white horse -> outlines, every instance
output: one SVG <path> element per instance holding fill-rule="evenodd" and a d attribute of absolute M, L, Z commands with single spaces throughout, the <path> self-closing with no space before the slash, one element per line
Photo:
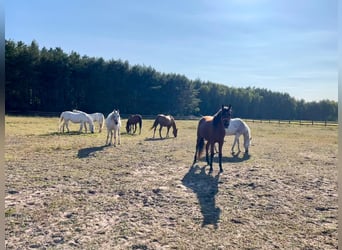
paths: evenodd
<path fill-rule="evenodd" d="M 99 126 L 99 132 L 101 133 L 102 130 L 104 125 L 104 121 L 105 119 L 103 114 L 101 113 L 91 113 L 93 114 L 89 114 L 92 118 L 95 123 L 95 121 L 98 122 Z"/>
<path fill-rule="evenodd" d="M 120 144 L 120 134 L 121 120 L 119 112 L 119 110 L 115 110 L 109 114 L 106 119 L 107 136 L 106 145 L 111 145 L 113 136 L 113 132 L 114 134 L 114 146 L 116 146 L 116 138 L 118 134 L 118 144 Z M 109 135 L 110 137 L 110 142 L 109 139 Z"/>
<path fill-rule="evenodd" d="M 98 122 L 99 126 L 99 132 L 101 132 L 103 128 L 104 124 L 104 119 L 105 121 L 104 115 L 101 113 L 91 113 L 93 114 L 89 114 L 93 121 L 94 122 Z M 85 112 L 78 110 L 74 109 L 73 112 L 81 112 L 85 113 Z"/>
<path fill-rule="evenodd" d="M 64 133 L 64 127 L 66 127 L 68 132 L 69 132 L 69 128 L 68 125 L 69 121 L 73 122 L 74 123 L 80 123 L 80 127 L 79 132 L 81 132 L 83 127 L 84 126 L 85 126 L 85 130 L 87 133 L 87 128 L 85 124 L 87 123 L 89 124 L 89 128 L 92 134 L 93 132 L 94 134 L 94 126 L 92 118 L 87 114 L 83 112 L 77 112 L 67 111 L 63 111 L 60 116 L 59 127 L 59 131 Z"/>
<path fill-rule="evenodd" d="M 231 151 L 234 152 L 234 148 L 236 143 L 237 143 L 239 152 L 241 151 L 239 145 L 239 139 L 240 135 L 243 135 L 244 137 L 244 144 L 245 152 L 248 153 L 249 148 L 251 144 L 251 139 L 252 139 L 251 135 L 251 131 L 249 127 L 242 119 L 238 118 L 232 118 L 231 120 L 230 118 L 229 126 L 226 130 L 226 134 L 227 136 L 231 135 L 235 135 L 235 137 L 234 142 L 232 146 Z"/>

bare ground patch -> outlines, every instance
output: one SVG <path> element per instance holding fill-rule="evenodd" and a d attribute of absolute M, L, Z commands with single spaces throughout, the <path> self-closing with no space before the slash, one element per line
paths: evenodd
<path fill-rule="evenodd" d="M 192 166 L 197 121 L 178 121 L 179 133 L 178 138 L 160 139 L 151 139 L 153 132 L 148 129 L 153 121 L 144 121 L 142 134 L 131 136 L 122 131 L 121 146 L 104 146 L 106 133 L 84 134 L 75 133 L 60 135 L 56 131 L 58 119 L 38 118 L 6 117 L 5 159 L 6 187 L 5 205 L 6 223 L 6 248 L 14 249 L 199 249 L 337 249 L 337 129 L 331 128 L 291 125 L 249 124 L 252 130 L 253 138 L 249 158 L 242 155 L 232 156 L 229 152 L 233 138 L 227 138 L 224 146 L 223 173 L 218 174 L 218 164 L 214 162 L 214 171 L 210 176 L 203 160 Z"/>

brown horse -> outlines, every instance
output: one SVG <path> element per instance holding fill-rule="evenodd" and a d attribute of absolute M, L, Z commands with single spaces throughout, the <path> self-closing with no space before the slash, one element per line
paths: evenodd
<path fill-rule="evenodd" d="M 142 122 L 142 116 L 139 114 L 135 114 L 130 116 L 127 121 L 126 128 L 127 133 L 131 133 L 131 131 L 133 135 L 135 133 L 137 128 L 137 124 L 139 124 L 139 134 L 141 134 Z"/>
<path fill-rule="evenodd" d="M 171 115 L 167 115 L 159 114 L 155 120 L 153 125 L 151 128 L 151 129 L 155 128 L 154 129 L 153 139 L 155 136 L 155 132 L 158 125 L 160 125 L 159 133 L 160 137 L 161 138 L 162 138 L 161 133 L 162 127 L 166 126 L 167 128 L 166 138 L 167 137 L 169 137 L 169 132 L 171 125 L 173 129 L 173 133 L 174 137 L 177 137 L 178 128 L 177 130 L 176 126 L 175 121 L 173 117 Z"/>
<path fill-rule="evenodd" d="M 214 147 L 215 143 L 219 143 L 219 162 L 220 172 L 223 172 L 222 165 L 222 149 L 224 141 L 225 133 L 225 129 L 228 128 L 231 115 L 231 105 L 227 106 L 222 105 L 221 109 L 213 116 L 204 116 L 200 119 L 197 130 L 197 135 L 196 150 L 194 158 L 193 166 L 199 157 L 200 158 L 204 148 L 204 141 L 207 140 L 206 149 L 206 159 L 207 163 L 210 167 L 210 173 L 213 170 L 212 165 L 214 153 Z M 210 158 L 208 153 L 209 146 L 211 151 Z"/>

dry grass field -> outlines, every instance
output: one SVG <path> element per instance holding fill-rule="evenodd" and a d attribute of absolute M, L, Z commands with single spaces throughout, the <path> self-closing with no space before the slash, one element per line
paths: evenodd
<path fill-rule="evenodd" d="M 214 172 L 208 175 L 209 168 L 203 159 L 192 167 L 195 146 L 197 121 L 176 121 L 179 130 L 177 138 L 152 139 L 151 120 L 143 120 L 142 135 L 128 135 L 121 129 L 121 146 L 105 146 L 106 132 L 90 134 L 78 133 L 78 125 L 70 124 L 72 132 L 63 134 L 57 133 L 58 118 L 23 117 L 5 116 L 5 185 L 6 249 L 337 249 L 337 221 L 338 207 L 337 184 L 337 152 L 338 144 L 337 127 L 304 126 L 280 124 L 249 123 L 253 138 L 249 157 L 241 154 L 234 156 L 229 152 L 233 139 L 227 136 L 224 146 L 223 173 L 219 174 L 217 161 L 213 164 Z M 123 120 L 123 128 L 127 120 Z"/>

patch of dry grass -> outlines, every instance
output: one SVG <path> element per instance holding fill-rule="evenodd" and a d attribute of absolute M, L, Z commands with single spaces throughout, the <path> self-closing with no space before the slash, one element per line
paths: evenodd
<path fill-rule="evenodd" d="M 127 135 L 123 128 L 119 147 L 105 146 L 106 132 L 91 134 L 73 132 L 69 134 L 57 134 L 58 118 L 20 117 L 5 116 L 5 159 L 6 189 L 5 204 L 6 226 L 6 248 L 11 249 L 25 248 L 70 249 L 76 248 L 89 249 L 274 249 L 337 249 L 337 128 L 250 123 L 253 139 L 249 157 L 232 156 L 229 151 L 234 138 L 228 137 L 224 146 L 223 173 L 219 175 L 217 162 L 213 163 L 214 171 L 210 176 L 203 160 L 192 166 L 196 137 L 197 121 L 177 121 L 179 137 L 164 139 L 151 139 L 153 132 L 149 129 L 154 121 L 144 120 L 141 135 Z M 78 131 L 78 125 L 70 125 L 71 131 Z"/>

